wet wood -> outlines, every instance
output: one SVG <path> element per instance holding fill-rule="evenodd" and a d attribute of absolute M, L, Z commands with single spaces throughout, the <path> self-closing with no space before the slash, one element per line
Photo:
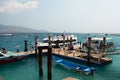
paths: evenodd
<path fill-rule="evenodd" d="M 42 48 L 40 47 L 38 47 L 38 51 L 39 51 L 38 55 L 38 59 L 39 69 L 39 76 L 43 76 L 43 72 L 42 63 Z"/>
<path fill-rule="evenodd" d="M 52 48 L 50 46 L 48 49 L 48 57 L 47 61 L 48 65 L 47 63 L 48 69 L 48 80 L 51 80 L 52 78 Z"/>

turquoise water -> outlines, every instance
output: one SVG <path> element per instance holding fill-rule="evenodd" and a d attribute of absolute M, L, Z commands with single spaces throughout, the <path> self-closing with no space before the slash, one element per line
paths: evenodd
<path fill-rule="evenodd" d="M 52 72 L 53 73 L 52 78 L 53 76 L 52 80 L 61 80 L 67 77 L 72 77 L 77 78 L 81 80 L 120 80 L 120 55 L 109 55 L 113 58 L 113 62 L 110 64 L 100 67 L 96 67 L 97 69 L 95 73 L 94 72 L 94 77 L 92 76 L 86 76 L 75 72 L 64 68 L 61 66 L 57 64 L 53 61 L 53 65 Z M 38 67 L 37 58 L 32 56 L 30 56 L 23 60 L 11 63 L 5 64 L 0 64 L 0 76 L 4 78 L 4 80 L 42 80 L 40 77 L 39 79 Z M 10 37 L 0 37 L 0 47 L 4 47 L 9 51 L 16 51 L 16 45 L 19 44 L 21 46 L 20 49 L 22 52 L 24 49 L 24 37 L 27 37 L 28 39 L 28 50 L 31 43 L 34 45 L 34 37 L 36 34 L 35 34 L 31 36 L 28 34 L 14 34 L 14 36 Z M 45 56 L 44 55 L 43 60 L 43 80 L 47 80 L 47 57 Z M 74 34 L 78 36 L 78 40 L 84 42 L 85 38 L 85 35 L 90 36 L 94 36 L 93 34 L 89 35 L 85 34 Z M 112 37 L 116 45 L 119 45 L 120 41 L 119 42 L 120 38 L 119 36 L 113 36 L 109 35 L 109 37 Z M 41 37 L 39 37 L 40 41 L 43 41 L 41 40 L 49 34 L 37 34 Z M 118 47 L 119 49 L 119 46 Z"/>

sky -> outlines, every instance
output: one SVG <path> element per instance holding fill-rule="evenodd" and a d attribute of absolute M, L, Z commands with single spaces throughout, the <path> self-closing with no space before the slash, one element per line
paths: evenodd
<path fill-rule="evenodd" d="M 0 0 L 0 24 L 9 25 L 13 25 L 26 27 L 35 29 L 40 30 L 45 30 L 55 32 L 66 32 L 85 33 L 120 33 L 120 0 Z"/>

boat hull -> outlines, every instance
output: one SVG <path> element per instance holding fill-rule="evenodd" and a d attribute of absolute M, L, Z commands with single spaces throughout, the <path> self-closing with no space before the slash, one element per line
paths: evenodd
<path fill-rule="evenodd" d="M 93 73 L 94 70 L 95 72 L 95 68 L 90 67 L 83 65 L 71 62 L 72 61 L 65 60 L 59 57 L 55 56 L 53 56 L 53 58 L 57 63 L 61 65 L 65 68 L 72 70 L 76 72 L 78 72 L 82 74 L 88 75 Z"/>
<path fill-rule="evenodd" d="M 13 57 L 3 58 L 1 61 L 0 59 L 0 64 L 8 63 L 18 61 L 23 59 L 27 56 L 19 56 L 15 57 Z"/>

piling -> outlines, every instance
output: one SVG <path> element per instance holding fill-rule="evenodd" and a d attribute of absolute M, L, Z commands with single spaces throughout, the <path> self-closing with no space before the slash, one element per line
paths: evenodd
<path fill-rule="evenodd" d="M 48 69 L 48 80 L 52 80 L 52 48 L 50 46 L 48 49 L 48 57 L 47 62 L 48 64 L 47 63 Z"/>
<path fill-rule="evenodd" d="M 91 46 L 91 38 L 89 36 L 88 41 L 88 46 L 87 44 L 88 48 L 88 52 L 87 55 L 88 53 L 87 60 L 87 66 L 90 66 L 90 58 Z"/>
<path fill-rule="evenodd" d="M 27 40 L 28 39 L 24 38 L 24 46 L 25 44 L 24 51 L 27 52 L 28 51 L 27 44 Z"/>
<path fill-rule="evenodd" d="M 47 59 L 48 57 L 47 62 L 48 74 L 48 80 L 52 80 L 52 51 L 51 40 L 51 36 L 49 34 L 49 38 L 48 36 L 49 40 L 48 52 L 48 56 Z"/>
<path fill-rule="evenodd" d="M 103 48 L 102 56 L 103 56 L 105 52 L 106 47 L 105 43 L 106 45 L 106 37 L 103 37 L 103 43 L 102 50 Z"/>
<path fill-rule="evenodd" d="M 67 36 L 67 48 L 69 45 L 69 40 Z"/>
<path fill-rule="evenodd" d="M 72 46 L 72 37 L 70 37 L 70 46 Z"/>
<path fill-rule="evenodd" d="M 48 43 L 49 45 L 47 46 L 51 46 L 51 35 L 49 35 L 48 38 Z"/>
<path fill-rule="evenodd" d="M 39 36 L 35 36 L 35 54 L 39 53 L 37 51 L 37 45 L 39 40 Z"/>
<path fill-rule="evenodd" d="M 63 50 L 65 50 L 65 35 L 63 35 Z"/>
<path fill-rule="evenodd" d="M 43 76 L 43 72 L 42 63 L 42 48 L 40 47 L 38 47 L 38 51 L 39 51 L 38 55 L 38 59 L 39 69 L 39 76 L 43 77 L 41 76 Z"/>
<path fill-rule="evenodd" d="M 58 33 L 57 35 L 57 41 L 55 43 L 57 48 L 61 47 L 59 45 Z"/>

